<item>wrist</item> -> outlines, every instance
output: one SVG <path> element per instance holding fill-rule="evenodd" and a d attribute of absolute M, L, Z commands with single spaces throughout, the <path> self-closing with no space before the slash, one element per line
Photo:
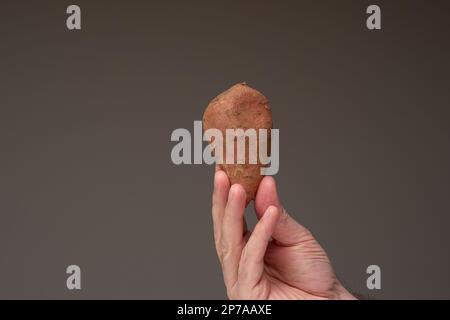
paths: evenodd
<path fill-rule="evenodd" d="M 338 300 L 356 300 L 358 299 L 354 296 L 346 289 L 339 283 L 337 286 L 336 290 L 336 294 L 335 299 Z"/>

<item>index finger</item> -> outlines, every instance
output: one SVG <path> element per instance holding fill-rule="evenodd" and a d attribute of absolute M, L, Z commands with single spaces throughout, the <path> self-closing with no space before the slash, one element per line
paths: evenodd
<path fill-rule="evenodd" d="M 219 245 L 221 240 L 221 236 L 222 222 L 228 197 L 228 193 L 230 188 L 230 184 L 227 176 L 224 171 L 219 170 L 215 172 L 214 181 L 214 189 L 212 197 L 212 212 L 215 242 L 218 255 L 220 257 L 222 256 L 221 251 L 221 246 Z"/>

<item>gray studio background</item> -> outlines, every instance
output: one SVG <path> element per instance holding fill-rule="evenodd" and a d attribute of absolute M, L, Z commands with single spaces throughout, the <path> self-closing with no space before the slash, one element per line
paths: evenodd
<path fill-rule="evenodd" d="M 339 278 L 350 291 L 377 298 L 450 298 L 450 217 L 449 38 L 448 1 L 251 1 L 75 1 L 82 8 L 82 31 L 70 32 L 65 26 L 67 1 L 1 1 L 0 12 L 0 298 L 143 298 L 218 299 L 226 297 L 219 265 L 214 250 L 210 212 L 212 168 L 204 165 L 174 166 L 170 159 L 172 130 L 183 127 L 192 131 L 193 120 L 199 120 L 210 99 L 237 82 L 246 81 L 270 98 L 276 128 L 280 128 L 280 171 L 276 178 L 286 209 L 313 232 L 330 256 Z M 381 5 L 383 30 L 374 32 L 365 29 L 366 9 L 369 4 Z M 366 266 L 376 264 L 382 268 L 382 290 L 370 292 L 366 287 Z M 82 268 L 82 291 L 66 290 L 66 266 L 76 264 Z"/>

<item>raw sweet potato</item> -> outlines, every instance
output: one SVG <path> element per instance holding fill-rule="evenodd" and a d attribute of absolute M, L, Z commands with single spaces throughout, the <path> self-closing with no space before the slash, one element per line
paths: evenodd
<path fill-rule="evenodd" d="M 239 83 L 219 95 L 210 102 L 204 113 L 203 120 L 203 126 L 204 130 L 212 128 L 221 130 L 225 142 L 226 129 L 245 129 L 253 128 L 258 132 L 259 129 L 268 129 L 267 149 L 270 153 L 270 130 L 272 127 L 272 117 L 271 110 L 266 97 L 258 91 L 250 87 L 245 83 Z M 257 189 L 262 178 L 260 170 L 262 166 L 259 157 L 256 164 L 249 163 L 248 148 L 248 140 L 246 146 L 245 164 L 222 164 L 218 166 L 225 171 L 229 178 L 231 184 L 238 184 L 242 185 L 246 192 L 247 198 L 247 204 L 254 199 Z M 224 147 L 224 155 L 227 153 Z"/>

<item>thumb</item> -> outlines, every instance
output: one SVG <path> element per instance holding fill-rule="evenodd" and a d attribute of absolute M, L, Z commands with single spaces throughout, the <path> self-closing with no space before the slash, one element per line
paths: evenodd
<path fill-rule="evenodd" d="M 270 176 L 265 176 L 262 180 L 258 188 L 254 204 L 257 217 L 260 219 L 271 205 L 277 207 L 280 213 L 280 217 L 277 225 L 272 235 L 273 238 L 282 245 L 294 245 L 313 238 L 310 232 L 305 227 L 300 224 L 289 215 L 280 203 L 274 178 Z"/>

